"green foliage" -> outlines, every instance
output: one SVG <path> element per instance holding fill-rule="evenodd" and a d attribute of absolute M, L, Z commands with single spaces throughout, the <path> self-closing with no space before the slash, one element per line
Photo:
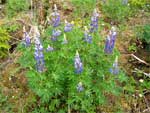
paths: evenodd
<path fill-rule="evenodd" d="M 143 8 L 146 4 L 147 2 L 148 4 L 148 0 L 130 0 L 129 2 L 131 6 L 135 8 L 135 7 L 138 8 Z"/>
<path fill-rule="evenodd" d="M 11 47 L 9 45 L 8 42 L 10 38 L 9 34 L 5 31 L 7 30 L 5 30 L 0 27 L 0 58 L 3 58 L 7 56 L 8 49 Z"/>
<path fill-rule="evenodd" d="M 105 98 L 105 94 L 110 94 L 114 95 L 119 96 L 122 89 L 117 83 L 121 83 L 127 80 L 126 76 L 120 71 L 120 74 L 116 76 L 110 74 L 109 70 L 112 65 L 116 55 L 120 55 L 115 49 L 114 54 L 110 55 L 106 55 L 103 50 L 104 50 L 104 46 L 99 44 L 102 40 L 98 33 L 93 34 L 93 43 L 89 44 L 83 41 L 83 33 L 80 29 L 76 28 L 72 31 L 66 34 L 69 43 L 65 45 L 61 44 L 63 39 L 63 35 L 59 37 L 58 41 L 54 42 L 49 41 L 49 37 L 51 33 L 52 27 L 47 28 L 45 33 L 46 39 L 43 40 L 43 45 L 45 49 L 49 43 L 55 50 L 51 52 L 44 51 L 46 67 L 46 71 L 43 73 L 38 73 L 35 69 L 34 50 L 34 46 L 31 46 L 31 48 L 22 48 L 20 44 L 19 49 L 23 54 L 21 58 L 17 61 L 20 63 L 22 67 L 30 69 L 26 73 L 29 83 L 29 87 L 40 97 L 41 103 L 39 108 L 36 108 L 34 112 L 40 112 L 44 110 L 48 112 L 66 113 L 68 109 L 77 111 L 82 112 L 90 113 L 94 113 L 97 106 L 107 104 L 107 99 Z M 84 71 L 80 74 L 76 74 L 74 68 L 74 59 L 76 50 L 78 50 L 83 63 Z M 83 82 L 84 91 L 78 92 L 76 88 L 79 82 Z"/>
<path fill-rule="evenodd" d="M 139 26 L 135 28 L 136 30 L 135 31 L 138 39 L 140 39 L 143 43 L 143 44 L 147 50 L 150 50 L 150 31 L 149 33 L 150 29 L 150 24 L 144 24 L 146 25 Z"/>
<path fill-rule="evenodd" d="M 2 93 L 2 89 L 0 87 L 0 112 L 2 113 L 7 112 L 12 113 L 11 109 L 12 109 L 13 106 L 9 103 L 8 102 L 8 97 L 3 94 Z"/>
<path fill-rule="evenodd" d="M 136 52 L 137 50 L 137 48 L 136 43 L 134 43 L 130 45 L 128 49 L 128 50 L 132 52 Z"/>
<path fill-rule="evenodd" d="M 18 14 L 19 12 L 27 10 L 29 7 L 29 3 L 31 3 L 27 0 L 8 0 L 6 6 L 6 12 L 8 16 L 8 17 L 12 17 Z"/>
<path fill-rule="evenodd" d="M 11 33 L 15 32 L 21 28 L 21 25 L 17 23 L 11 23 L 13 24 L 9 23 L 11 24 L 6 24 L 1 27 L 7 30 L 7 32 Z"/>
<path fill-rule="evenodd" d="M 116 23 L 121 22 L 125 21 L 128 16 L 130 16 L 131 10 L 130 12 L 130 7 L 128 5 L 124 5 L 122 2 L 122 0 L 107 0 L 106 3 L 102 3 L 102 11 L 103 11 L 105 16 L 110 19 L 111 19 L 111 22 L 118 22 Z"/>
<path fill-rule="evenodd" d="M 147 24 L 143 26 L 142 32 L 141 39 L 147 43 L 150 44 L 150 24 Z"/>
<path fill-rule="evenodd" d="M 78 16 L 82 17 L 86 15 L 87 15 L 91 14 L 94 8 L 96 8 L 96 0 L 71 0 L 71 3 L 72 1 L 74 8 L 75 6 L 74 13 L 75 17 L 80 17 Z"/>

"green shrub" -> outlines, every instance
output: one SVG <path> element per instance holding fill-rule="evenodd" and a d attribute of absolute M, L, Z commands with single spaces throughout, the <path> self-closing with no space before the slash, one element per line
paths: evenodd
<path fill-rule="evenodd" d="M 140 39 L 142 41 L 145 47 L 145 48 L 149 50 L 150 48 L 150 24 L 146 24 L 146 25 L 136 27 L 136 34 L 139 40 Z"/>
<path fill-rule="evenodd" d="M 31 46 L 31 48 L 22 48 L 20 44 L 20 49 L 23 53 L 22 57 L 18 61 L 22 67 L 29 69 L 26 75 L 28 79 L 29 86 L 40 98 L 41 103 L 40 106 L 36 108 L 34 112 L 40 112 L 44 110 L 45 112 L 66 113 L 69 109 L 72 111 L 76 111 L 90 113 L 94 113 L 97 106 L 103 105 L 107 103 L 107 99 L 104 94 L 110 94 L 118 96 L 120 95 L 122 88 L 116 83 L 121 83 L 126 81 L 126 76 L 120 71 L 119 75 L 113 76 L 115 75 L 110 74 L 109 69 L 111 68 L 116 55 L 120 54 L 115 50 L 113 54 L 109 56 L 104 53 L 104 46 L 99 44 L 100 40 L 99 33 L 93 34 L 93 43 L 91 44 L 87 43 L 82 40 L 83 36 L 83 32 L 79 29 L 75 28 L 74 30 L 66 34 L 69 43 L 65 45 L 61 43 L 63 39 L 63 35 L 59 37 L 58 41 L 54 42 L 49 41 L 49 37 L 42 42 L 45 49 L 49 43 L 53 47 L 55 51 L 49 52 L 44 51 L 46 70 L 44 73 L 38 73 L 35 69 L 35 65 L 36 63 L 34 59 L 34 46 Z M 83 72 L 80 74 L 76 74 L 74 68 L 74 59 L 76 51 L 78 49 L 83 65 Z M 77 86 L 79 82 L 83 83 L 84 90 L 81 92 L 77 92 Z M 46 31 L 46 36 L 51 33 L 52 28 L 50 26 Z"/>
<path fill-rule="evenodd" d="M 80 17 L 78 16 L 82 17 L 86 15 L 89 16 L 89 13 L 90 15 L 95 7 L 96 9 L 96 0 L 71 0 L 71 3 L 72 1 L 74 8 L 75 6 L 74 11 L 75 18 L 76 17 Z"/>
<path fill-rule="evenodd" d="M 111 22 L 118 22 L 116 23 L 121 22 L 122 22 L 126 20 L 127 17 L 129 17 L 131 12 L 130 13 L 130 9 L 128 5 L 124 5 L 122 2 L 122 0 L 108 0 L 104 3 L 102 3 L 102 10 L 104 14 L 107 18 L 111 19 Z"/>
<path fill-rule="evenodd" d="M 144 25 L 142 33 L 143 35 L 142 34 L 141 39 L 145 41 L 146 43 L 150 44 L 150 24 L 145 24 L 147 25 Z"/>
<path fill-rule="evenodd" d="M 31 3 L 27 0 L 8 0 L 6 6 L 6 15 L 7 13 L 8 17 L 11 17 L 17 15 L 19 12 L 27 10 L 29 7 L 29 3 Z"/>
<path fill-rule="evenodd" d="M 135 7 L 138 8 L 143 8 L 147 2 L 147 0 L 130 0 L 129 2 L 131 6 L 135 8 Z"/>
<path fill-rule="evenodd" d="M 16 32 L 17 31 L 21 28 L 21 25 L 17 23 L 8 23 L 10 24 L 6 24 L 1 27 L 7 30 L 7 32 L 12 33 Z"/>
<path fill-rule="evenodd" d="M 3 58 L 7 56 L 8 50 L 10 47 L 8 43 L 8 42 L 10 38 L 10 37 L 6 30 L 5 30 L 0 27 L 0 58 Z"/>
<path fill-rule="evenodd" d="M 0 112 L 2 113 L 6 112 L 13 113 L 12 110 L 12 109 L 14 106 L 10 103 L 8 101 L 8 96 L 5 96 L 2 92 L 2 88 L 0 86 Z"/>

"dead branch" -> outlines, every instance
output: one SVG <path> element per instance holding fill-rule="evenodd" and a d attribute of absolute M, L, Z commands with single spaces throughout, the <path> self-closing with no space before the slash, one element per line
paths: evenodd
<path fill-rule="evenodd" d="M 150 66 L 150 64 L 143 60 L 142 60 L 133 54 L 131 54 L 132 58 L 133 56 L 134 58 L 142 63 L 143 63 L 148 66 Z"/>
<path fill-rule="evenodd" d="M 148 109 L 143 110 L 143 113 L 145 113 L 146 111 L 146 113 L 150 112 L 150 108 L 146 108 Z"/>
<path fill-rule="evenodd" d="M 143 71 L 136 68 L 135 69 L 135 70 L 131 72 L 133 72 L 140 73 L 146 75 L 144 76 L 150 77 L 150 73 L 146 73 Z"/>

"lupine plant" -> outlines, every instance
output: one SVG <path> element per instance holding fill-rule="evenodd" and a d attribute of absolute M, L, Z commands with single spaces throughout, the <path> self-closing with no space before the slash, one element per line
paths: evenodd
<path fill-rule="evenodd" d="M 60 14 L 58 13 L 56 4 L 54 4 L 54 12 L 51 14 L 52 18 L 52 23 L 51 21 L 53 28 L 51 39 L 52 41 L 56 41 L 58 36 L 62 35 L 61 34 L 61 31 L 57 28 L 55 27 L 58 27 L 60 24 Z"/>
<path fill-rule="evenodd" d="M 75 73 L 80 74 L 83 70 L 83 65 L 80 58 L 78 51 L 76 53 L 74 64 L 75 69 Z"/>
<path fill-rule="evenodd" d="M 72 30 L 73 28 L 73 24 L 68 22 L 66 19 L 65 22 L 64 32 L 68 32 Z"/>
<path fill-rule="evenodd" d="M 52 51 L 55 49 L 49 45 L 48 44 L 47 51 L 47 52 Z"/>
<path fill-rule="evenodd" d="M 118 61 L 118 57 L 117 55 L 113 64 L 113 66 L 110 70 L 111 73 L 115 75 L 117 75 L 119 72 Z"/>
<path fill-rule="evenodd" d="M 35 50 L 34 54 L 36 62 L 36 67 L 37 71 L 41 73 L 42 72 L 44 71 L 44 64 L 45 64 L 44 60 L 43 47 L 41 43 L 39 38 L 41 38 L 36 35 L 34 35 L 35 37 L 34 36 L 35 40 Z"/>
<path fill-rule="evenodd" d="M 26 74 L 28 81 L 30 87 L 40 99 L 40 108 L 37 105 L 36 112 L 40 112 L 42 108 L 46 112 L 65 113 L 68 111 L 73 112 L 77 111 L 83 113 L 95 113 L 97 107 L 107 104 L 107 94 L 119 96 L 122 88 L 116 84 L 126 82 L 126 78 L 122 71 L 117 71 L 117 76 L 113 76 L 113 74 L 116 74 L 116 69 L 118 69 L 117 60 L 114 62 L 115 57 L 119 55 L 119 54 L 115 49 L 113 54 L 106 55 L 104 51 L 104 44 L 99 44 L 101 38 L 98 32 L 91 34 L 92 38 L 92 43 L 87 43 L 83 38 L 85 34 L 82 30 L 74 26 L 74 29 L 69 32 L 65 32 L 64 36 L 60 35 L 57 41 L 48 40 L 50 33 L 53 34 L 53 27 L 49 26 L 46 30 L 44 35 L 41 41 L 39 39 L 39 35 L 35 37 L 37 37 L 36 50 L 32 44 L 30 48 L 25 48 L 21 49 L 24 54 L 23 55 L 18 62 L 24 67 L 29 69 Z M 113 32 L 109 33 L 111 34 L 113 44 L 115 42 Z M 35 50 L 36 54 L 36 58 L 34 60 L 33 54 Z M 36 70 L 34 67 L 36 63 L 38 67 Z M 111 74 L 109 70 L 112 69 L 113 73 Z M 30 50 L 31 55 L 28 54 Z M 113 62 L 114 63 L 113 68 L 112 66 Z M 67 42 L 65 44 L 62 42 Z"/>
<path fill-rule="evenodd" d="M 52 31 L 52 35 L 51 40 L 56 41 L 58 36 L 62 35 L 61 34 L 61 31 L 59 29 L 55 29 Z"/>
<path fill-rule="evenodd" d="M 95 8 L 93 14 L 91 18 L 90 31 L 91 33 L 97 31 L 98 29 L 98 22 L 99 14 Z"/>
<path fill-rule="evenodd" d="M 82 82 L 79 82 L 77 86 L 77 90 L 78 92 L 82 92 L 84 89 L 83 84 L 82 86 Z"/>
<path fill-rule="evenodd" d="M 56 27 L 60 25 L 60 14 L 58 12 L 56 4 L 54 6 L 54 11 L 55 12 L 51 13 L 52 19 L 52 23 L 53 27 Z"/>
<path fill-rule="evenodd" d="M 23 30 L 23 40 L 25 41 L 25 45 L 26 47 L 30 46 L 31 42 L 31 40 L 28 32 L 26 30 L 24 25 Z"/>
<path fill-rule="evenodd" d="M 85 26 L 84 37 L 85 42 L 92 43 L 92 36 L 89 31 L 87 27 L 88 26 Z"/>
<path fill-rule="evenodd" d="M 109 36 L 108 34 L 106 40 L 105 45 L 105 49 L 104 50 L 106 54 L 111 54 L 113 51 L 115 44 L 117 34 L 114 27 L 112 27 L 111 31 L 110 29 Z"/>

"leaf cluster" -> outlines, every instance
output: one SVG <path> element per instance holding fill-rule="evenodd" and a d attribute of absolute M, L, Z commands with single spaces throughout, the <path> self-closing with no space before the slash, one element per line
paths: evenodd
<path fill-rule="evenodd" d="M 8 50 L 10 47 L 8 42 L 10 38 L 10 37 L 6 30 L 5 30 L 0 27 L 0 58 L 3 58 L 7 56 Z"/>
<path fill-rule="evenodd" d="M 29 3 L 31 3 L 27 0 L 7 0 L 6 8 L 6 12 L 8 16 L 8 17 L 12 17 L 17 15 L 18 13 L 22 11 L 26 11 L 29 7 Z"/>

